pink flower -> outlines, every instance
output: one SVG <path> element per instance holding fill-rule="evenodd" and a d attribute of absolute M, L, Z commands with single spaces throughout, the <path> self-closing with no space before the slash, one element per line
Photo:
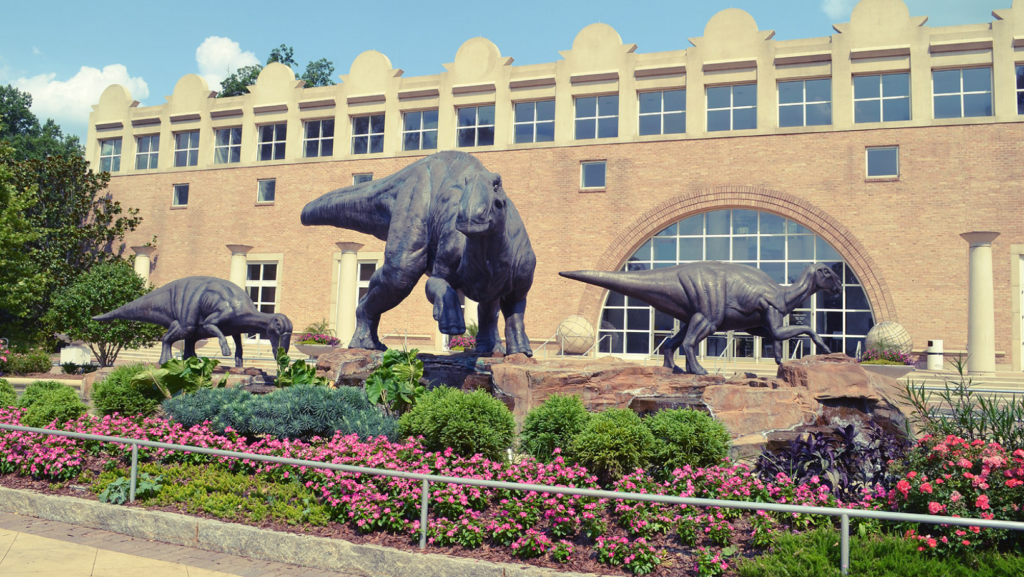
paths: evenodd
<path fill-rule="evenodd" d="M 928 493 L 928 494 L 932 493 L 932 488 L 931 484 L 926 482 L 927 483 L 923 483 L 920 487 L 920 491 L 924 493 Z"/>
<path fill-rule="evenodd" d="M 930 502 L 928 506 L 929 512 L 934 515 L 942 512 L 945 508 L 945 506 L 939 503 L 935 502 Z"/>
<path fill-rule="evenodd" d="M 989 499 L 987 495 L 980 495 L 976 500 L 975 505 L 980 508 L 984 510 L 991 508 L 989 504 Z"/>

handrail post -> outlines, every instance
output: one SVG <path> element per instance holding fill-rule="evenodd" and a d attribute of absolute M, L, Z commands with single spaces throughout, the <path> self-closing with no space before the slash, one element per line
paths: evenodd
<path fill-rule="evenodd" d="M 848 575 L 849 565 L 849 516 L 846 514 L 842 514 L 841 517 L 841 575 Z"/>
<path fill-rule="evenodd" d="M 135 502 L 137 484 L 138 466 L 138 444 L 132 442 L 132 461 L 130 483 L 130 489 L 129 502 Z"/>
<path fill-rule="evenodd" d="M 429 481 L 425 479 L 423 481 L 421 495 L 421 514 L 420 523 L 421 527 L 420 544 L 419 542 L 420 549 L 425 549 L 427 541 L 428 521 L 429 486 Z"/>

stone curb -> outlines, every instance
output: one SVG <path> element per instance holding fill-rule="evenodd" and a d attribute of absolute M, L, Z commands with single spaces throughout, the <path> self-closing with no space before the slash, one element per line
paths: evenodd
<path fill-rule="evenodd" d="M 191 517 L 185 515 L 112 505 L 72 497 L 44 495 L 33 491 L 0 487 L 0 511 L 109 531 L 133 537 L 257 559 L 341 572 L 362 577 L 500 577 L 597 577 L 592 574 L 571 573 L 524 565 L 488 562 L 437 554 L 420 554 L 374 545 L 358 545 L 343 540 L 293 534 L 260 529 L 244 525 Z"/>

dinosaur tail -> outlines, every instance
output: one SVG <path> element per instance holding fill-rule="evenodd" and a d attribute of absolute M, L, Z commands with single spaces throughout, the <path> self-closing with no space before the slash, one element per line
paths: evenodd
<path fill-rule="evenodd" d="M 562 271 L 558 275 L 608 289 L 619 293 L 646 301 L 664 285 L 665 280 L 659 271 L 608 272 L 602 271 Z"/>
<path fill-rule="evenodd" d="M 306 226 L 333 226 L 352 230 L 380 237 L 381 232 L 386 237 L 390 216 L 390 207 L 381 202 L 381 196 L 387 186 L 387 179 L 356 184 L 329 192 L 306 204 L 301 213 L 301 223 Z"/>
<path fill-rule="evenodd" d="M 143 302 L 148 295 L 126 304 L 112 311 L 92 317 L 93 321 L 106 322 L 114 320 L 126 320 L 152 322 L 148 320 L 150 316 L 147 312 L 149 307 Z"/>

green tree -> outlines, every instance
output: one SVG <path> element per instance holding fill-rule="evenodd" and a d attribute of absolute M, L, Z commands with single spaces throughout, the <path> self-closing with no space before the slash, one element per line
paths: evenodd
<path fill-rule="evenodd" d="M 306 69 L 301 78 L 305 83 L 305 88 L 336 85 L 332 78 L 334 70 L 333 62 L 329 61 L 325 58 L 315 61 L 308 62 Z"/>
<path fill-rule="evenodd" d="M 28 159 L 42 160 L 48 156 L 61 155 L 71 155 L 80 156 L 84 153 L 77 136 L 64 134 L 59 126 L 50 118 L 42 125 L 30 109 L 32 102 L 31 94 L 19 90 L 11 85 L 0 86 L 0 141 L 7 140 L 14 149 L 13 160 L 18 161 Z"/>
<path fill-rule="evenodd" d="M 39 238 L 40 234 L 32 225 L 25 213 L 37 203 L 35 187 L 25 190 L 15 186 L 13 173 L 8 162 L 15 149 L 0 141 L 0 335 L 18 340 L 25 340 L 23 324 L 33 309 L 42 299 L 46 284 L 46 278 L 33 258 L 33 252 L 25 249 Z"/>
<path fill-rule="evenodd" d="M 254 85 L 263 67 L 256 63 L 255 65 L 247 66 L 240 68 L 226 78 L 221 83 L 221 91 L 217 93 L 217 98 L 243 95 L 248 93 L 248 86 Z"/>
<path fill-rule="evenodd" d="M 267 60 L 268 65 L 273 62 L 279 62 L 293 68 L 297 64 L 293 57 L 294 53 L 293 48 L 282 43 L 279 47 L 272 49 Z"/>
<path fill-rule="evenodd" d="M 164 328 L 157 325 L 135 321 L 116 320 L 102 323 L 92 320 L 93 316 L 114 310 L 146 294 L 152 290 L 143 279 L 135 273 L 131 264 L 127 260 L 117 259 L 96 266 L 79 277 L 76 282 L 58 293 L 45 317 L 46 323 L 52 331 L 66 333 L 70 338 L 87 342 L 102 366 L 111 366 L 122 349 L 149 346 L 158 340 L 164 332 Z"/>
<path fill-rule="evenodd" d="M 264 66 L 256 64 L 238 69 L 221 82 L 221 90 L 217 93 L 217 98 L 243 95 L 248 93 L 248 86 L 254 85 Z M 331 78 L 335 70 L 333 62 L 324 58 L 309 62 L 300 78 L 306 82 L 306 87 L 330 86 L 336 84 Z M 294 58 L 294 49 L 282 43 L 280 46 L 271 50 L 267 63 L 279 62 L 294 69 L 297 64 Z"/>

